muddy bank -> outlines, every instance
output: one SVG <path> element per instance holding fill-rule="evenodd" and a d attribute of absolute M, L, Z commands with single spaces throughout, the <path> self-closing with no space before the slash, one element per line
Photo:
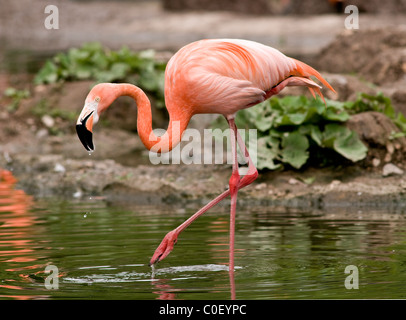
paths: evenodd
<path fill-rule="evenodd" d="M 228 181 L 232 168 L 227 165 L 141 165 L 134 167 L 124 166 L 113 160 L 83 160 L 67 158 L 61 155 L 20 155 L 7 159 L 1 158 L 0 166 L 12 171 L 19 181 L 17 186 L 29 194 L 39 198 L 87 199 L 91 197 L 101 197 L 105 200 L 112 203 L 141 204 L 160 204 L 183 205 L 190 202 L 197 203 L 202 205 L 228 188 Z M 287 171 L 261 173 L 257 181 L 239 192 L 239 202 L 241 206 L 254 205 L 308 209 L 326 209 L 336 207 L 347 209 L 384 208 L 390 210 L 406 210 L 406 178 L 398 173 L 384 177 L 380 170 L 361 170 L 357 166 L 343 168 L 317 169 L 309 169 L 303 172 Z M 226 200 L 223 205 L 229 205 Z"/>

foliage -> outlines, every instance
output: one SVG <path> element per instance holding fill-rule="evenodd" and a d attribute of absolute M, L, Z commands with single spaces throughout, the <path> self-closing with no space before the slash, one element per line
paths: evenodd
<path fill-rule="evenodd" d="M 166 64 L 163 62 L 159 62 L 154 58 L 155 54 L 153 50 L 147 50 L 139 52 L 133 52 L 125 46 L 116 52 L 102 47 L 99 43 L 88 43 L 79 48 L 72 48 L 66 53 L 60 53 L 56 55 L 51 59 L 47 61 L 37 74 L 34 80 L 34 84 L 47 84 L 65 81 L 84 80 L 94 80 L 98 83 L 103 82 L 128 82 L 140 86 L 155 97 L 158 106 L 164 106 L 164 73 Z"/>
<path fill-rule="evenodd" d="M 45 115 L 49 116 L 53 118 L 59 118 L 70 122 L 76 119 L 77 117 L 77 112 L 73 111 L 71 111 L 55 108 L 51 108 L 47 100 L 43 98 L 42 98 L 35 104 L 31 110 L 32 113 L 36 116 L 41 117 Z"/>
<path fill-rule="evenodd" d="M 275 97 L 254 107 L 239 111 L 235 119 L 237 127 L 246 129 L 253 128 L 258 130 L 257 165 L 259 169 L 269 169 L 273 170 L 285 165 L 298 169 L 313 160 L 323 164 L 332 163 L 337 159 L 341 161 L 345 159 L 355 162 L 365 158 L 368 150 L 366 146 L 362 143 L 357 134 L 346 127 L 345 123 L 353 114 L 372 110 L 384 113 L 396 123 L 402 131 L 406 131 L 406 118 L 401 114 L 396 115 L 389 99 L 381 94 L 375 96 L 360 94 L 355 102 L 340 102 L 326 99 L 326 105 L 319 99 L 307 98 L 303 96 L 289 96 L 279 99 Z M 227 124 L 221 116 L 213 123 L 214 127 L 226 128 Z"/>
<path fill-rule="evenodd" d="M 11 99 L 11 101 L 7 106 L 7 111 L 11 112 L 15 112 L 19 107 L 21 101 L 24 99 L 28 98 L 30 95 L 29 91 L 25 89 L 23 90 L 19 90 L 15 88 L 11 87 L 9 87 L 3 92 L 4 96 Z"/>

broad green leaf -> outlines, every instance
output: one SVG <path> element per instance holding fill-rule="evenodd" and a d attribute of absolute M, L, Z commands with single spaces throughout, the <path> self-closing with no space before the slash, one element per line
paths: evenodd
<path fill-rule="evenodd" d="M 345 102 L 337 101 L 338 100 L 333 100 L 326 98 L 325 99 L 328 107 L 332 107 L 339 110 L 343 110 L 345 107 Z M 319 99 L 318 99 L 321 103 L 320 105 L 324 107 L 324 103 Z"/>
<path fill-rule="evenodd" d="M 108 59 L 104 53 L 99 51 L 93 54 L 91 58 L 92 66 L 93 64 L 95 69 L 96 65 L 98 69 L 104 70 L 108 68 L 109 63 Z"/>
<path fill-rule="evenodd" d="M 79 49 L 77 48 L 73 48 L 69 50 L 68 54 L 71 60 L 83 61 L 87 59 L 88 58 L 90 54 L 89 51 L 84 48 Z"/>
<path fill-rule="evenodd" d="M 37 74 L 34 81 L 35 84 L 48 83 L 54 83 L 58 81 L 85 79 L 92 79 L 98 82 L 104 82 L 123 81 L 136 84 L 140 83 L 144 83 L 146 88 L 142 88 L 155 96 L 157 105 L 164 106 L 164 73 L 166 64 L 155 60 L 153 51 L 149 50 L 142 52 L 134 52 L 126 47 L 122 47 L 119 51 L 113 51 L 106 48 L 102 47 L 100 43 L 95 42 L 85 44 L 79 48 L 72 48 L 65 53 L 59 53 L 52 59 L 48 60 Z"/>
<path fill-rule="evenodd" d="M 308 107 L 306 115 L 306 120 L 305 118 L 304 123 L 316 123 L 320 121 L 320 115 L 319 111 L 316 106 L 311 106 L 313 107 Z"/>
<path fill-rule="evenodd" d="M 301 134 L 304 135 L 310 135 L 312 128 L 315 125 L 309 124 L 305 124 L 300 126 L 299 126 L 297 131 Z"/>
<path fill-rule="evenodd" d="M 154 75 L 149 73 L 147 74 L 146 74 L 142 77 L 140 77 L 138 82 L 139 86 L 144 88 L 144 90 L 154 91 L 158 89 L 156 75 Z"/>
<path fill-rule="evenodd" d="M 339 111 L 335 110 L 332 108 L 328 108 L 324 116 L 327 119 L 333 121 L 345 122 L 345 121 L 349 120 L 350 116 L 347 112 L 341 110 Z"/>
<path fill-rule="evenodd" d="M 60 53 L 56 55 L 53 60 L 55 64 L 59 65 L 61 68 L 68 69 L 71 63 L 69 56 L 61 53 Z"/>
<path fill-rule="evenodd" d="M 310 136 L 314 142 L 316 142 L 318 146 L 322 146 L 322 142 L 323 136 L 321 132 L 319 127 L 315 125 L 312 125 L 311 128 Z"/>
<path fill-rule="evenodd" d="M 286 107 L 282 106 L 280 99 L 276 98 L 277 97 L 272 97 L 272 98 L 259 104 L 260 107 L 268 112 L 271 112 L 277 114 L 282 114 L 285 112 L 285 108 Z"/>
<path fill-rule="evenodd" d="M 352 130 L 349 135 L 345 136 L 341 136 L 334 141 L 334 150 L 346 158 L 354 162 L 361 160 L 365 158 L 368 150 L 358 137 L 358 135 Z"/>
<path fill-rule="evenodd" d="M 281 155 L 284 162 L 288 163 L 295 168 L 299 169 L 301 167 L 305 164 L 309 156 L 307 149 L 308 149 L 309 145 L 308 139 L 303 135 L 298 132 L 293 132 L 282 138 L 282 146 Z"/>
<path fill-rule="evenodd" d="M 130 68 L 127 64 L 120 62 L 116 62 L 111 66 L 110 71 L 117 76 L 118 79 L 123 78 L 125 75 L 130 69 Z"/>
<path fill-rule="evenodd" d="M 323 136 L 322 145 L 325 147 L 330 148 L 334 148 L 334 144 L 335 140 L 341 137 L 345 137 L 349 135 L 351 132 L 349 129 L 340 124 L 334 123 L 330 123 L 332 124 L 327 124 L 324 129 L 324 131 L 322 135 Z"/>
<path fill-rule="evenodd" d="M 270 129 L 273 125 L 274 119 L 275 117 L 271 115 L 272 116 L 267 116 L 265 117 L 260 115 L 259 114 L 255 120 L 255 122 L 256 128 L 261 131 L 264 132 Z"/>
<path fill-rule="evenodd" d="M 58 79 L 58 68 L 54 63 L 49 60 L 48 60 L 37 74 L 35 77 L 34 82 L 36 84 L 51 83 L 55 83 Z"/>
<path fill-rule="evenodd" d="M 78 66 L 75 72 L 74 76 L 78 79 L 88 79 L 92 74 L 92 68 L 89 66 Z"/>
<path fill-rule="evenodd" d="M 303 123 L 306 118 L 307 114 L 305 113 L 296 113 L 292 114 L 286 114 L 281 117 L 275 121 L 277 124 L 282 126 L 285 125 L 298 125 Z"/>
<path fill-rule="evenodd" d="M 281 166 L 281 164 L 275 164 L 274 160 L 276 160 L 278 156 L 277 151 L 271 147 L 269 147 L 268 142 L 269 141 L 268 137 L 262 137 L 264 138 L 259 138 L 257 142 L 257 168 L 261 170 L 266 168 L 271 170 L 275 170 Z"/>

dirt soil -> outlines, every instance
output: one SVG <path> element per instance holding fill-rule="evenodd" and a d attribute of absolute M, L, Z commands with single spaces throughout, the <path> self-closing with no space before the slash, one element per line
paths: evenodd
<path fill-rule="evenodd" d="M 51 121 L 42 115 L 35 115 L 33 110 L 45 98 L 51 105 L 74 114 L 79 113 L 91 83 L 86 81 L 69 83 L 59 86 L 32 86 L 32 76 L 24 74 L 13 74 L 2 72 L 0 76 L 0 93 L 10 86 L 30 88 L 31 97 L 21 102 L 19 108 L 11 113 L 7 108 L 11 101 L 3 96 L 0 101 L 0 168 L 12 171 L 19 181 L 18 187 L 37 197 L 51 197 L 58 196 L 70 199 L 98 196 L 112 202 L 157 203 L 184 203 L 192 200 L 203 204 L 226 189 L 232 168 L 227 165 L 150 165 L 148 155 L 134 130 L 134 123 L 126 114 L 135 114 L 135 105 L 124 99 L 118 101 L 119 106 L 107 115 L 110 125 L 98 127 L 95 131 L 96 152 L 89 156 L 77 138 L 74 129 L 75 120 L 56 116 Z M 355 119 L 349 124 L 371 148 L 366 160 L 353 165 L 330 168 L 261 172 L 257 181 L 239 193 L 239 204 L 253 203 L 279 207 L 327 209 L 335 206 L 350 209 L 359 208 L 384 208 L 396 210 L 405 208 L 406 177 L 403 172 L 406 168 L 406 163 L 403 158 L 406 142 L 402 139 L 395 141 L 389 139 L 390 132 L 395 129 L 385 118 L 372 114 L 367 114 Z M 405 35 L 402 26 L 391 31 L 385 27 L 377 31 L 361 30 L 351 33 L 345 32 L 322 51 L 315 60 L 319 60 L 318 66 L 326 78 L 337 89 L 338 95 L 328 97 L 340 100 L 355 99 L 357 92 L 375 93 L 381 90 L 391 95 L 398 110 L 406 110 L 406 94 L 403 87 L 397 84 L 405 80 L 406 70 L 404 66 Z M 191 127 L 204 128 L 213 117 L 196 116 L 191 123 Z M 56 42 L 52 48 L 75 45 L 75 41 L 69 42 L 65 35 L 66 43 Z M 166 127 L 166 119 L 163 115 L 155 121 L 155 126 Z M 289 88 L 283 94 L 304 94 L 300 88 Z M 234 21 L 229 13 L 221 13 L 224 17 L 228 17 L 227 24 L 232 26 Z M 377 20 L 376 25 L 382 26 L 384 20 L 393 22 L 398 18 Z M 71 6 L 80 17 L 80 11 L 70 2 L 62 8 Z M 181 13 L 171 13 L 167 19 L 175 19 L 173 15 L 180 17 Z M 327 26 L 325 36 L 334 40 Z M 217 13 L 210 13 L 202 20 L 215 17 Z M 195 37 L 197 33 L 191 33 L 183 42 Z M 155 10 L 155 15 L 159 20 L 161 11 Z M 373 63 L 378 66 L 376 71 L 371 72 Z M 89 24 L 101 13 L 89 18 Z M 190 20 L 193 13 L 183 13 Z M 22 38 L 12 44 L 18 47 Z M 151 46 L 160 49 L 153 40 Z M 318 17 L 319 24 L 326 17 Z M 323 46 L 319 43 L 318 48 L 317 54 Z M 282 17 L 293 22 L 292 17 Z M 368 24 L 375 20 L 367 18 Z M 123 21 L 113 20 L 119 25 Z M 116 8 L 108 14 L 115 14 Z M 91 1 L 87 6 L 95 6 Z"/>
<path fill-rule="evenodd" d="M 391 98 L 393 102 L 402 113 L 406 114 L 406 25 L 403 24 L 395 27 L 381 28 L 373 28 L 365 30 L 355 31 L 347 31 L 342 33 L 328 46 L 322 49 L 316 60 L 315 64 L 319 69 L 334 73 L 355 74 L 366 83 L 370 82 L 370 87 L 379 88 L 383 93 Z"/>

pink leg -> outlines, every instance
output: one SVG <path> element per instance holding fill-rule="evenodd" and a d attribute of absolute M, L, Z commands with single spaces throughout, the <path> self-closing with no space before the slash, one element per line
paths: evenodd
<path fill-rule="evenodd" d="M 162 241 L 155 251 L 151 259 L 149 264 L 152 265 L 162 260 L 167 257 L 172 250 L 177 241 L 179 234 L 191 224 L 195 220 L 203 214 L 208 210 L 220 202 L 231 194 L 230 188 L 218 196 L 198 211 L 183 223 L 173 230 L 168 233 L 167 234 Z M 250 184 L 257 178 L 258 174 L 256 169 L 250 157 L 249 156 L 248 151 L 242 139 L 237 130 L 231 130 L 237 138 L 238 144 L 241 150 L 244 150 L 244 154 L 248 161 L 249 166 L 247 174 L 239 180 L 235 192 L 244 187 Z M 230 249 L 230 256 L 231 258 L 231 252 L 235 251 Z M 232 174 L 230 181 L 234 179 Z M 234 238 L 234 229 L 233 234 L 232 238 Z M 231 241 L 231 233 L 230 235 L 230 243 Z M 234 171 L 234 164 L 233 166 L 233 173 Z M 236 183 L 233 180 L 232 183 Z M 234 143 L 235 145 L 235 138 Z M 234 209 L 235 211 L 235 204 Z"/>
<path fill-rule="evenodd" d="M 151 259 L 149 264 L 152 265 L 164 259 L 172 250 L 177 241 L 177 238 L 181 232 L 189 226 L 196 219 L 229 195 L 231 191 L 227 190 L 218 196 L 198 211 L 183 223 L 173 230 L 168 233 L 167 234 L 162 241 L 155 251 L 155 252 Z"/>
<path fill-rule="evenodd" d="M 238 190 L 238 186 L 240 179 L 238 168 L 237 153 L 236 145 L 237 137 L 237 129 L 235 125 L 234 119 L 227 119 L 231 130 L 231 144 L 233 160 L 232 170 L 232 174 L 229 181 L 229 187 L 231 199 L 230 220 L 230 227 L 229 250 L 229 271 L 234 271 L 234 255 L 235 233 L 235 221 L 237 198 Z"/>
<path fill-rule="evenodd" d="M 230 226 L 229 249 L 229 273 L 231 292 L 231 300 L 235 300 L 236 295 L 235 291 L 234 270 L 234 259 L 235 237 L 235 228 L 236 206 L 237 202 L 238 186 L 240 181 L 240 177 L 238 169 L 237 152 L 236 146 L 237 136 L 237 129 L 235 124 L 234 119 L 227 119 L 231 130 L 230 134 L 231 136 L 231 145 L 233 158 L 232 173 L 229 182 L 229 187 L 231 199 L 230 220 Z"/>

